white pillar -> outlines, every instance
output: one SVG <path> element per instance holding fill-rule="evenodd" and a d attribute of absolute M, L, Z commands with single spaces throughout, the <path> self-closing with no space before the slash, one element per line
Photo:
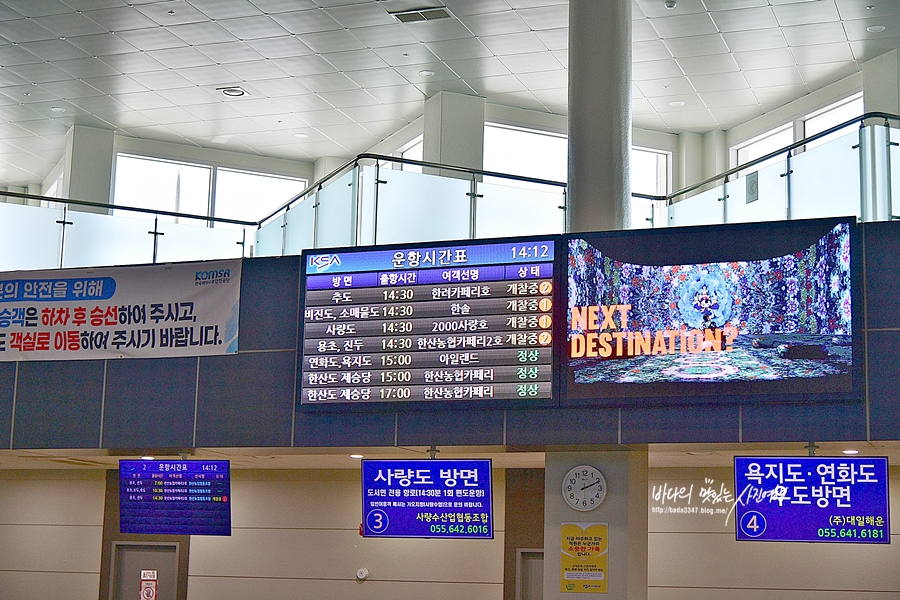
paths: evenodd
<path fill-rule="evenodd" d="M 563 592 L 561 578 L 561 541 L 562 523 L 608 523 L 607 558 L 607 593 L 596 597 L 606 600 L 647 600 L 648 589 L 648 452 L 644 449 L 603 452 L 546 452 L 545 464 L 544 555 L 544 600 L 572 600 L 590 595 Z M 563 478 L 570 469 L 579 465 L 590 465 L 599 469 L 607 481 L 607 496 L 599 508 L 584 512 L 576 511 L 565 502 L 562 495 Z"/>
<path fill-rule="evenodd" d="M 569 0 L 568 101 L 568 190 L 567 231 L 622 230 L 630 224 L 630 175 L 629 168 L 631 144 L 631 56 L 632 4 L 630 0 Z"/>
<path fill-rule="evenodd" d="M 423 161 L 479 169 L 483 169 L 484 139 L 484 98 L 451 92 L 442 91 L 427 99 L 425 105 L 423 140 Z M 444 170 L 440 174 L 448 177 L 471 178 L 457 172 Z"/>
<path fill-rule="evenodd" d="M 67 131 L 64 164 L 63 190 L 60 197 L 109 204 L 111 200 L 112 171 L 114 158 L 114 131 L 75 125 Z M 106 213 L 103 209 L 73 206 L 70 209 L 88 212 Z"/>

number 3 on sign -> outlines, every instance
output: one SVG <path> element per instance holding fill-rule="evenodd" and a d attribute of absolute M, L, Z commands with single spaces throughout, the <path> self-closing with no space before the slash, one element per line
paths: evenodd
<path fill-rule="evenodd" d="M 764 533 L 766 528 L 766 519 L 762 514 L 756 511 L 748 511 L 742 515 L 740 522 L 740 526 L 743 533 L 750 537 L 758 537 Z"/>

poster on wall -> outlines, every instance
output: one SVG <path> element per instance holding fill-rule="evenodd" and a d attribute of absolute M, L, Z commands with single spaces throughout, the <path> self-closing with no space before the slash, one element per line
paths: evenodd
<path fill-rule="evenodd" d="M 608 579 L 608 523 L 561 523 L 561 554 L 560 591 L 564 593 L 607 593 Z"/>
<path fill-rule="evenodd" d="M 108 359 L 219 355 L 237 353 L 240 288 L 242 263 L 240 259 L 158 265 L 41 271 L 23 271 L 0 273 L 0 361 Z"/>
<path fill-rule="evenodd" d="M 779 541 L 890 544 L 888 460 L 884 457 L 739 457 L 734 458 L 735 489 L 737 494 L 735 505 L 735 530 L 737 541 Z"/>
<path fill-rule="evenodd" d="M 301 406 L 348 403 L 463 402 L 495 403 L 502 401 L 546 402 L 554 398 L 553 336 L 556 289 L 554 285 L 555 240 L 551 239 L 529 239 L 506 242 L 452 242 L 424 245 L 313 251 L 304 254 L 303 283 L 302 369 L 299 396 Z"/>
<path fill-rule="evenodd" d="M 462 460 L 458 459 L 426 460 L 362 460 L 362 497 L 363 515 L 362 534 L 367 537 L 444 538 L 449 539 L 493 539 L 491 464 L 489 459 Z"/>
<path fill-rule="evenodd" d="M 817 220 L 655 230 L 651 232 L 615 232 L 573 235 L 567 242 L 568 294 L 564 356 L 565 398 L 575 401 L 630 397 L 655 398 L 715 395 L 777 394 L 829 396 L 846 399 L 854 398 L 854 373 L 861 359 L 854 355 L 854 313 L 860 309 L 854 301 L 855 219 L 825 219 Z"/>

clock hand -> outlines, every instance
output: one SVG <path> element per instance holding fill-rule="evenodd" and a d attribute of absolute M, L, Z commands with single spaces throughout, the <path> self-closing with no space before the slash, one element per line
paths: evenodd
<path fill-rule="evenodd" d="M 599 483 L 599 480 L 598 480 L 581 488 L 582 491 L 586 490 L 586 489 L 595 485 Z"/>

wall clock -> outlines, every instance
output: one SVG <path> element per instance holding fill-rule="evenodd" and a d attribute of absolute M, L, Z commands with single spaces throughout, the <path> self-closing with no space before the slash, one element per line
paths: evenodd
<path fill-rule="evenodd" d="M 569 506 L 579 511 L 589 511 L 598 507 L 604 501 L 607 491 L 607 484 L 604 476 L 597 468 L 589 465 L 580 465 L 571 469 L 564 477 L 561 490 L 563 498 Z"/>

